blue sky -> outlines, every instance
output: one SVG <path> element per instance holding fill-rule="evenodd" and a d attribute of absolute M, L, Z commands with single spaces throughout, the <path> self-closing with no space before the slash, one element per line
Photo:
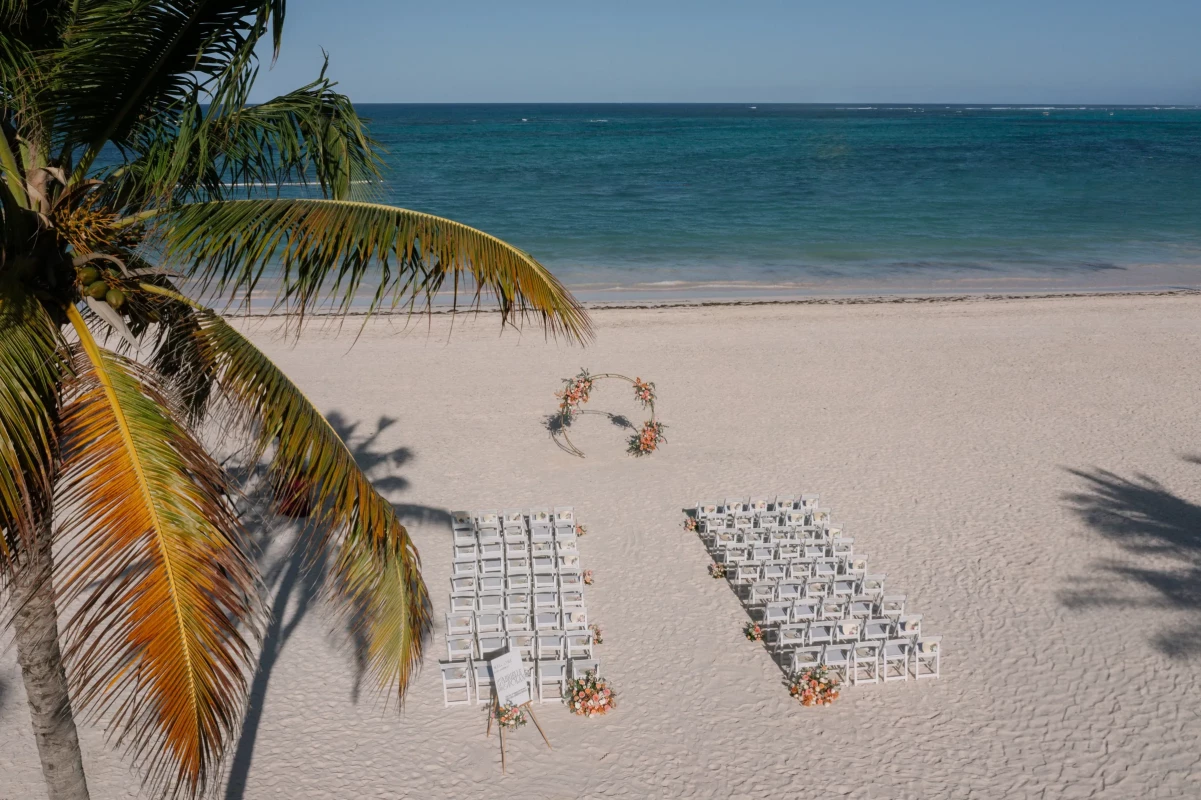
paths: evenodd
<path fill-rule="evenodd" d="M 823 0 L 726 0 L 719 2 L 528 0 L 337 0 L 290 0 L 280 62 L 261 74 L 254 99 L 261 100 L 311 80 L 321 65 L 321 47 L 330 53 L 330 74 L 355 102 L 792 102 L 1201 103 L 1201 0 L 1145 0 L 1136 3 L 1099 0 L 957 0 Z"/>

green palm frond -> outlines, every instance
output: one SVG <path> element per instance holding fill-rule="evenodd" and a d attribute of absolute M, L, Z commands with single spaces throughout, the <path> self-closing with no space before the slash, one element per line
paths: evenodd
<path fill-rule="evenodd" d="M 505 321 L 537 316 L 548 332 L 584 342 L 592 333 L 586 311 L 546 268 L 529 255 L 495 237 L 455 221 L 415 211 L 370 203 L 332 200 L 290 199 L 256 199 L 198 203 L 180 208 L 159 221 L 158 233 L 165 241 L 167 257 L 189 263 L 191 277 L 233 295 L 249 297 L 270 265 L 280 269 L 279 303 L 289 311 L 303 313 L 325 300 L 346 312 L 366 282 L 370 281 L 372 311 L 386 304 L 411 307 L 420 300 L 428 302 L 450 282 L 456 304 L 463 293 L 471 307 L 478 307 L 485 293 L 494 297 Z"/>
<path fill-rule="evenodd" d="M 62 526 L 63 607 L 72 609 L 63 627 L 74 697 L 95 714 L 111 717 L 110 729 L 147 771 L 151 783 L 168 794 L 200 795 L 208 786 L 237 727 L 244 703 L 252 653 L 248 639 L 258 635 L 254 622 L 255 573 L 239 542 L 239 526 L 226 497 L 226 483 L 221 469 L 170 412 L 168 399 L 148 370 L 98 347 L 80 314 L 72 306 L 67 311 L 82 345 L 62 422 L 63 467 L 56 504 L 66 511 Z"/>
<path fill-rule="evenodd" d="M 63 36 L 64 46 L 56 56 L 52 97 L 47 100 L 56 110 L 55 135 L 67 151 L 76 143 L 86 143 L 90 151 L 85 163 L 108 141 L 121 145 L 141 121 L 173 116 L 174 107 L 200 85 L 207 85 L 218 76 L 243 69 L 253 58 L 254 49 L 270 24 L 278 50 L 285 0 L 77 0 Z"/>
<path fill-rule="evenodd" d="M 57 329 L 39 302 L 28 295 L 12 291 L 7 281 L 0 280 L 0 568 L 7 567 L 17 552 L 20 541 L 32 535 L 37 514 L 44 513 L 51 493 L 55 447 L 54 419 L 57 401 L 57 384 L 67 373 Z"/>
<path fill-rule="evenodd" d="M 248 96 L 258 70 L 249 70 L 231 78 L 231 85 L 213 95 L 196 90 L 180 105 L 179 117 L 141 126 L 128 145 L 136 156 L 108 182 L 107 193 L 118 207 L 138 209 L 170 200 L 212 200 L 234 195 L 275 194 L 286 183 L 315 183 L 324 194 L 341 199 L 349 198 L 353 184 L 378 178 L 378 158 L 374 153 L 374 145 L 348 98 L 334 91 L 323 69 L 319 79 L 292 92 L 256 105 L 248 105 Z"/>
<path fill-rule="evenodd" d="M 424 637 L 431 623 L 428 593 L 419 572 L 419 559 L 416 549 L 392 507 L 372 486 L 339 436 L 303 393 L 270 359 L 218 315 L 169 290 L 147 285 L 142 289 L 193 306 L 198 324 L 198 351 L 210 362 L 218 393 L 232 406 L 234 421 L 254 432 L 256 461 L 271 450 L 271 472 L 277 485 L 309 487 L 314 515 L 311 523 L 325 531 L 326 546 L 338 548 L 332 584 L 333 593 L 367 642 L 367 665 L 381 687 L 392 690 L 402 698 L 421 656 Z"/>

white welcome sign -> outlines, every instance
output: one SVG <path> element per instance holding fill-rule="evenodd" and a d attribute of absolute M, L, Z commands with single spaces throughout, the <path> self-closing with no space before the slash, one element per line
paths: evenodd
<path fill-rule="evenodd" d="M 499 704 L 503 706 L 511 705 L 516 706 L 532 702 L 525 669 L 518 654 L 511 651 L 489 660 L 488 664 L 492 674 L 494 690 Z"/>

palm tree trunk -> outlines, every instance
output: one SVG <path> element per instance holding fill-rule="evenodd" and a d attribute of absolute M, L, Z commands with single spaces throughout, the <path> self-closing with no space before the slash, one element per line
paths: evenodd
<path fill-rule="evenodd" d="M 36 551 L 16 571 L 13 581 L 13 599 L 15 603 L 15 638 L 36 741 L 49 800 L 88 800 L 89 796 L 60 650 L 53 584 L 50 521 L 48 515 L 39 532 Z"/>

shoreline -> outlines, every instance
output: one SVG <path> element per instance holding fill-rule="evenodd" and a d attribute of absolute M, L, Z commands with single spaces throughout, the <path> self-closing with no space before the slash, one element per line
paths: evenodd
<path fill-rule="evenodd" d="M 1167 297 L 1183 297 L 1201 295 L 1201 288 L 1160 289 L 1072 290 L 1032 292 L 960 292 L 952 294 L 920 293 L 888 293 L 857 295 L 840 294 L 804 297 L 791 296 L 774 298 L 769 297 L 705 299 L 667 299 L 639 302 L 582 301 L 582 305 L 590 312 L 645 309 L 650 310 L 685 308 L 727 308 L 770 306 L 852 306 L 857 305 L 986 303 L 1014 301 L 1129 297 L 1134 298 Z M 384 309 L 373 311 L 351 309 L 345 312 L 335 310 L 317 309 L 306 312 L 305 316 L 325 318 L 348 317 L 406 317 L 422 315 L 489 314 L 500 313 L 496 308 L 488 306 L 477 309 L 461 306 L 457 309 L 436 305 L 428 308 L 405 310 Z M 223 316 L 240 319 L 281 319 L 290 315 L 280 312 L 257 312 L 221 311 Z"/>

